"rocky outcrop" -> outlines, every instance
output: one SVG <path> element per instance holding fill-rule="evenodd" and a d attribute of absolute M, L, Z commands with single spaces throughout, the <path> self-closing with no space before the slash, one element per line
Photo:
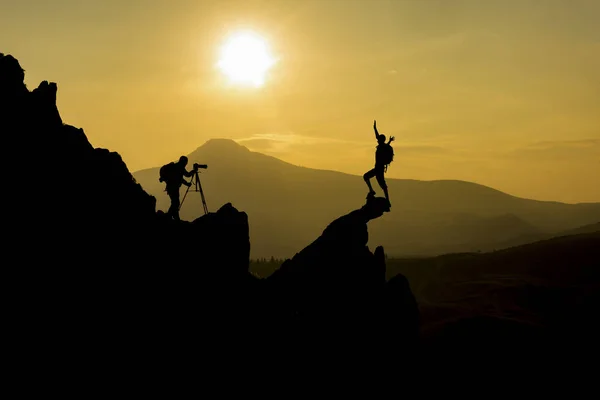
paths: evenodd
<path fill-rule="evenodd" d="M 368 238 L 367 221 L 382 215 L 386 211 L 388 206 L 384 199 L 369 197 L 363 207 L 339 218 L 327 226 L 320 237 L 281 266 L 279 270 L 272 274 L 267 280 L 279 291 L 278 297 L 286 298 L 285 310 L 301 317 L 305 315 L 312 316 L 325 315 L 327 320 L 331 315 L 330 307 L 338 310 L 354 309 L 348 302 L 356 302 L 358 307 L 373 299 L 373 293 L 380 293 L 385 282 L 385 263 L 381 255 L 377 258 L 367 247 Z"/>
<path fill-rule="evenodd" d="M 137 183 L 119 153 L 92 146 L 83 130 L 63 123 L 56 105 L 57 84 L 44 81 L 32 92 L 25 87 L 23 70 L 15 58 L 2 55 L 0 61 L 3 136 L 9 140 L 4 149 L 12 158 L 8 202 L 8 241 L 5 245 L 9 252 L 7 269 L 12 278 L 13 288 L 25 301 L 18 306 L 52 309 L 53 321 L 61 321 L 66 328 L 87 318 L 123 323 L 140 331 L 146 314 L 148 324 L 161 315 L 173 322 L 176 316 L 197 314 L 199 291 L 227 293 L 223 288 L 234 288 L 233 281 L 245 282 L 252 277 L 248 272 L 249 248 L 249 229 L 247 215 L 228 204 L 217 211 L 192 221 L 175 223 L 156 211 L 156 200 Z M 136 324 L 126 323 L 135 320 Z"/>
<path fill-rule="evenodd" d="M 354 349 L 366 347 L 372 351 L 381 351 L 385 345 L 380 336 L 383 332 L 410 347 L 418 342 L 418 308 L 407 281 L 402 275 L 386 283 L 385 275 L 386 270 L 384 250 L 380 245 L 373 254 L 368 247 L 368 222 L 389 211 L 389 205 L 385 198 L 368 197 L 366 202 L 362 207 L 339 218 L 327 226 L 320 237 L 285 263 L 266 280 L 271 290 L 273 312 L 277 315 L 276 320 L 283 319 L 294 332 L 301 328 L 309 336 L 326 343 L 328 347 L 351 342 Z"/>
<path fill-rule="evenodd" d="M 114 352 L 137 349 L 141 355 L 148 346 L 164 349 L 171 345 L 184 353 L 201 336 L 212 335 L 215 341 L 237 331 L 249 341 L 251 335 L 287 328 L 324 335 L 328 329 L 338 331 L 347 328 L 356 333 L 366 329 L 376 336 L 386 329 L 398 327 L 409 333 L 415 329 L 414 315 L 417 311 L 408 285 L 385 282 L 385 259 L 382 247 L 371 253 L 367 246 L 367 222 L 389 210 L 385 199 L 370 197 L 364 206 L 332 222 L 317 240 L 284 264 L 279 272 L 263 282 L 248 272 L 250 249 L 248 215 L 228 204 L 191 222 L 172 220 L 156 209 L 156 200 L 137 183 L 119 153 L 92 146 L 82 129 L 64 124 L 56 106 L 57 84 L 44 81 L 32 92 L 25 87 L 23 70 L 17 60 L 10 56 L 0 55 L 0 95 L 8 106 L 2 108 L 3 136 L 8 139 L 4 152 L 12 157 L 8 202 L 8 265 L 15 310 L 28 317 L 29 323 L 43 329 L 45 338 L 60 348 L 87 348 L 102 337 L 102 345 L 96 349 Z"/>

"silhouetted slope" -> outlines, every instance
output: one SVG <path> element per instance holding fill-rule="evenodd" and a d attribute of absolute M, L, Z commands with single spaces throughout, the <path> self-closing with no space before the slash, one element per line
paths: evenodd
<path fill-rule="evenodd" d="M 176 223 L 155 210 L 155 198 L 144 191 L 133 177 L 119 154 L 91 146 L 82 129 L 63 124 L 56 106 L 57 84 L 44 82 L 31 92 L 24 86 L 22 70 L 17 60 L 0 54 L 0 94 L 2 98 L 2 126 L 11 147 L 6 147 L 14 158 L 9 187 L 15 191 L 8 198 L 8 240 L 5 245 L 9 265 L 5 266 L 15 312 L 26 317 L 24 337 L 30 337 L 33 351 L 41 333 L 44 343 L 53 342 L 53 347 L 64 351 L 83 346 L 92 358 L 127 351 L 145 353 L 149 345 L 155 350 L 160 337 L 189 346 L 189 339 L 198 335 L 198 319 L 189 317 L 197 314 L 200 297 L 220 299 L 223 295 L 230 300 L 219 302 L 202 314 L 230 315 L 233 326 L 243 320 L 238 318 L 253 303 L 231 301 L 252 289 L 253 278 L 248 272 L 250 244 L 248 216 L 227 204 L 215 212 L 190 222 Z M 120 332 L 118 338 L 109 333 L 116 330 Z M 74 338 L 70 331 L 79 332 Z"/>
<path fill-rule="evenodd" d="M 600 218 L 600 203 L 571 205 L 554 202 L 544 202 L 518 198 L 481 185 L 460 181 L 423 181 L 388 179 L 393 212 L 372 223 L 371 236 L 374 241 L 383 245 L 389 254 L 437 254 L 452 251 L 490 250 L 511 238 L 561 231 L 596 221 Z M 252 257 L 289 257 L 310 242 L 328 222 L 353 209 L 357 198 L 364 198 L 368 190 L 361 177 L 330 171 L 318 170 L 295 166 L 272 157 L 251 151 L 233 141 L 224 139 L 212 139 L 188 155 L 190 162 L 206 163 L 210 167 L 200 175 L 209 208 L 227 201 L 233 201 L 254 217 L 251 235 L 253 244 Z M 158 182 L 158 167 L 135 172 L 134 176 L 148 192 L 157 197 L 157 208 L 167 210 L 168 203 L 163 184 Z M 198 193 L 190 193 L 180 213 L 184 219 L 194 219 L 202 210 Z"/>
<path fill-rule="evenodd" d="M 565 231 L 559 232 L 554 236 L 563 236 L 579 234 L 584 233 L 589 233 L 600 232 L 600 222 L 595 222 L 597 223 L 589 224 L 572 229 Z"/>
<path fill-rule="evenodd" d="M 142 375 L 183 365 L 190 370 L 202 363 L 240 358 L 241 352 L 255 349 L 254 360 L 261 349 L 254 347 L 258 340 L 289 327 L 290 319 L 295 330 L 317 332 L 311 341 L 314 350 L 327 342 L 320 337 L 328 333 L 319 329 L 320 311 L 308 297 L 299 296 L 292 303 L 286 298 L 283 282 L 259 280 L 248 272 L 251 245 L 249 217 L 224 200 L 221 207 L 211 198 L 212 212 L 190 222 L 173 220 L 155 210 L 156 200 L 136 182 L 119 153 L 92 147 L 82 129 L 63 124 L 56 105 L 57 84 L 44 82 L 31 93 L 25 86 L 23 70 L 16 59 L 0 54 L 0 92 L 3 130 L 10 141 L 5 150 L 15 156 L 9 189 L 20 188 L 24 180 L 34 177 L 36 195 L 17 196 L 16 190 L 9 195 L 6 279 L 12 319 L 8 323 L 19 331 L 10 343 L 23 350 L 19 357 L 29 360 L 42 354 L 44 359 L 60 360 L 90 374 L 109 369 L 113 374 Z M 329 287 L 320 306 L 359 326 L 370 324 L 372 336 L 382 335 L 381 327 L 393 325 L 416 331 L 412 316 L 403 323 L 405 312 L 416 311 L 414 303 L 402 304 L 410 295 L 410 288 L 404 284 L 388 286 L 384 283 L 385 265 L 382 248 L 375 257 L 365 248 L 366 236 L 357 240 L 338 229 L 326 235 L 329 239 L 302 264 L 294 261 L 297 270 L 327 264 L 339 248 L 348 253 L 362 255 L 355 261 L 356 271 L 343 272 L 333 283 L 327 269 L 312 271 L 311 283 Z M 369 267 L 359 263 L 371 261 L 377 257 L 379 282 L 377 287 L 359 279 L 361 273 L 371 278 Z M 360 294 L 364 289 L 375 297 L 388 296 L 391 300 L 383 310 Z M 352 350 L 373 349 L 373 342 L 365 342 L 356 331 Z M 369 218 L 381 216 L 381 199 L 370 199 Z M 301 287 L 299 276 L 284 274 L 286 285 Z M 297 341 L 286 335 L 283 345 L 289 350 L 297 349 Z M 343 285 L 351 281 L 355 290 L 349 291 Z M 297 316 L 296 309 L 304 310 L 302 316 Z M 360 229 L 366 230 L 366 219 Z"/>
<path fill-rule="evenodd" d="M 500 249 L 512 247 L 556 237 L 572 235 L 583 233 L 591 233 L 600 231 L 600 223 L 589 224 L 572 229 L 552 233 L 540 232 L 523 233 L 506 240 L 495 243 L 495 248 Z"/>
<path fill-rule="evenodd" d="M 377 336 L 382 330 L 402 343 L 416 343 L 418 336 L 418 309 L 408 284 L 401 275 L 389 282 L 385 279 L 386 270 L 384 250 L 380 245 L 372 254 L 367 245 L 369 237 L 367 223 L 389 210 L 386 200 L 382 198 L 373 198 L 368 200 L 364 206 L 337 219 L 327 226 L 322 235 L 292 258 L 287 260 L 265 281 L 276 301 L 271 306 L 277 315 L 289 321 L 291 330 L 298 328 L 298 322 L 313 329 L 303 332 L 312 336 L 327 335 L 327 347 L 340 342 L 369 341 L 372 352 L 385 349 Z M 358 320 L 368 329 L 357 329 Z"/>
<path fill-rule="evenodd" d="M 387 260 L 388 279 L 399 273 L 408 278 L 420 306 L 422 331 L 426 340 L 444 348 L 458 347 L 467 350 L 484 343 L 498 340 L 531 345 L 543 345 L 561 342 L 568 346 L 595 341 L 600 331 L 600 319 L 597 310 L 600 305 L 600 231 L 554 238 L 490 253 L 445 255 L 433 258 Z"/>

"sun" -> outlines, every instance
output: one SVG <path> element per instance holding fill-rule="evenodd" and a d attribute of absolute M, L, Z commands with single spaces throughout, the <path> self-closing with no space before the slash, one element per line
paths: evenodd
<path fill-rule="evenodd" d="M 265 40 L 256 34 L 249 32 L 240 32 L 231 36 L 221 48 L 219 59 L 217 65 L 222 72 L 226 75 L 230 82 L 239 85 L 247 85 L 259 87 L 264 85 L 266 76 L 269 71 L 276 61 L 270 53 L 268 46 Z"/>

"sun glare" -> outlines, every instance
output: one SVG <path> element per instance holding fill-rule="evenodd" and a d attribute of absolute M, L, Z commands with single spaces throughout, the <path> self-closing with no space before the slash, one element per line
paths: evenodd
<path fill-rule="evenodd" d="M 271 55 L 266 42 L 260 37 L 252 33 L 245 32 L 234 35 L 228 39 L 221 49 L 218 66 L 231 82 L 240 85 L 251 85 L 257 87 L 264 85 L 267 72 L 275 64 L 275 60 Z"/>

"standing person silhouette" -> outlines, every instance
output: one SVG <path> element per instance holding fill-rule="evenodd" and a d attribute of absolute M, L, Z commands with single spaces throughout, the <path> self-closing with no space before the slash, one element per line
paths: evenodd
<path fill-rule="evenodd" d="M 387 166 L 393 159 L 393 150 L 390 144 L 395 138 L 393 136 L 389 138 L 388 143 L 385 143 L 386 137 L 384 134 L 379 134 L 376 124 L 376 120 L 374 120 L 373 128 L 378 143 L 375 156 L 375 167 L 364 174 L 363 177 L 370 191 L 369 192 L 368 196 L 374 196 L 375 192 L 370 182 L 371 177 L 376 177 L 378 184 L 382 189 L 390 207 L 391 205 L 389 198 L 388 189 L 384 175 L 387 170 Z"/>
<path fill-rule="evenodd" d="M 171 201 L 171 205 L 167 213 L 171 217 L 176 220 L 180 219 L 179 215 L 180 199 L 180 189 L 181 185 L 191 186 L 191 183 L 186 181 L 183 177 L 191 177 L 195 170 L 187 171 L 186 166 L 188 162 L 188 158 L 182 155 L 177 163 L 172 162 L 161 167 L 159 182 L 166 182 L 166 191 L 169 196 Z"/>

